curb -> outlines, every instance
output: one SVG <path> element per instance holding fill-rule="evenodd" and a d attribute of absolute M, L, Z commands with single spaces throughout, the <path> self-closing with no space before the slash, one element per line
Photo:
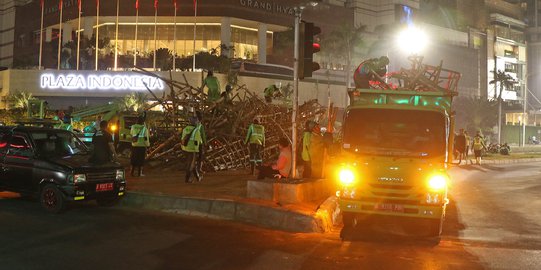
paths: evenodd
<path fill-rule="evenodd" d="M 522 163 L 537 162 L 541 162 L 541 158 L 525 158 L 521 159 L 511 159 L 491 160 L 482 160 L 481 164 L 507 164 Z M 465 165 L 476 165 L 474 164 L 461 164 L 459 165 L 453 162 L 451 165 L 453 167 L 459 167 Z M 472 159 L 473 162 L 476 159 Z"/>
<path fill-rule="evenodd" d="M 336 196 L 330 196 L 325 202 L 321 204 L 316 212 L 316 216 L 321 223 L 321 227 L 327 232 L 331 231 L 336 224 L 337 226 L 340 221 L 341 213 L 339 207 L 338 200 Z"/>
<path fill-rule="evenodd" d="M 541 161 L 541 158 L 526 158 L 522 159 L 514 159 L 496 160 L 482 160 L 481 164 L 507 164 L 520 163 L 537 162 Z"/>
<path fill-rule="evenodd" d="M 293 232 L 318 233 L 328 232 L 332 226 L 335 214 L 333 208 L 336 203 L 336 199 L 329 201 L 332 197 L 323 203 L 316 213 L 296 211 L 289 209 L 279 207 L 269 204 L 236 200 L 182 197 L 134 192 L 127 192 L 120 204 L 121 207 L 160 211 L 198 217 L 239 221 L 259 225 L 270 228 Z"/>

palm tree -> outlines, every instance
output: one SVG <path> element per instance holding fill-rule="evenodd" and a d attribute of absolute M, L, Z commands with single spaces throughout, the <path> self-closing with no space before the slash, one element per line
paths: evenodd
<path fill-rule="evenodd" d="M 364 47 L 363 37 L 362 36 L 365 31 L 365 25 L 353 26 L 348 23 L 344 23 L 336 29 L 330 33 L 329 38 L 325 43 L 331 46 L 331 48 L 341 48 L 338 50 L 334 50 L 338 58 L 345 60 L 346 66 L 345 68 L 346 88 L 350 86 L 349 85 L 351 74 L 351 64 L 354 57 L 359 54 L 356 53 L 357 49 Z"/>
<path fill-rule="evenodd" d="M 125 111 L 132 111 L 136 112 L 141 110 L 144 108 L 146 101 L 146 95 L 143 93 L 139 92 L 135 92 L 127 95 L 117 101 L 120 110 Z"/>
<path fill-rule="evenodd" d="M 456 111 L 456 126 L 461 127 L 468 131 L 472 134 L 476 131 L 480 130 L 484 134 L 493 133 L 492 129 L 497 122 L 497 102 L 489 100 L 479 97 L 466 97 L 458 96 L 453 102 L 453 110 Z"/>
<path fill-rule="evenodd" d="M 516 82 L 511 76 L 503 71 L 499 70 L 490 71 L 494 74 L 494 79 L 489 82 L 489 84 L 494 84 L 496 89 L 498 82 L 499 84 L 499 92 L 495 91 L 494 98 L 496 98 L 498 103 L 498 143 L 501 143 L 501 138 L 502 104 L 502 94 L 504 89 L 510 89 Z"/>
<path fill-rule="evenodd" d="M 33 98 L 33 94 L 25 91 L 18 91 L 13 93 L 8 96 L 8 101 L 11 106 L 17 109 L 27 110 L 29 104 L 29 100 Z"/>

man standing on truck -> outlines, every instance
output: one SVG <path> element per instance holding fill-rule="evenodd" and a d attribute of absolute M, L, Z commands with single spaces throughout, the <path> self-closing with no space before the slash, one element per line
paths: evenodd
<path fill-rule="evenodd" d="M 255 118 L 248 128 L 247 134 L 244 143 L 246 146 L 249 142 L 250 161 L 251 167 L 251 175 L 254 175 L 255 171 L 255 167 L 260 165 L 262 162 L 262 151 L 264 147 L 265 143 L 265 135 L 264 126 L 260 125 L 259 119 Z"/>
<path fill-rule="evenodd" d="M 366 89 L 370 89 L 370 81 L 376 80 L 377 78 L 374 73 L 381 77 L 387 73 L 387 65 L 389 64 L 389 60 L 387 56 L 383 56 L 379 58 L 373 58 L 363 61 L 357 68 L 354 73 L 354 80 L 356 88 Z"/>
<path fill-rule="evenodd" d="M 209 70 L 207 74 L 207 77 L 203 80 L 203 84 L 201 88 L 203 90 L 206 85 L 208 88 L 208 101 L 214 102 L 220 99 L 220 92 L 221 92 L 220 88 L 220 84 L 217 78 L 213 75 L 213 71 Z"/>

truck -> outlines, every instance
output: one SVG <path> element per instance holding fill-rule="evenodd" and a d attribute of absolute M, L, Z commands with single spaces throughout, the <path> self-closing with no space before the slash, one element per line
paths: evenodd
<path fill-rule="evenodd" d="M 92 143 L 92 137 L 96 130 L 97 123 L 91 118 L 100 115 L 101 119 L 109 122 L 109 130 L 113 136 L 115 146 L 118 152 L 124 155 L 128 155 L 131 147 L 131 136 L 130 134 L 131 126 L 136 123 L 139 116 L 136 112 L 130 112 L 122 111 L 117 104 L 111 103 L 102 105 L 92 106 L 71 112 L 71 119 L 75 122 L 85 119 L 90 120 L 92 124 L 88 125 L 82 130 L 73 130 L 78 138 L 86 144 Z M 52 119 L 45 119 L 47 108 L 47 102 L 37 98 L 33 98 L 28 101 L 27 116 L 29 120 L 27 122 L 49 126 L 60 127 L 63 119 L 54 120 Z"/>
<path fill-rule="evenodd" d="M 115 146 L 118 152 L 122 154 L 127 155 L 131 147 L 131 136 L 130 134 L 131 126 L 137 122 L 139 115 L 135 112 L 120 111 L 118 104 L 111 103 L 97 106 L 93 106 L 75 111 L 70 115 L 74 121 L 79 121 L 82 119 L 93 117 L 100 115 L 102 120 L 105 120 L 109 122 L 108 128 L 113 136 Z M 92 124 L 84 128 L 81 135 L 79 137 L 84 143 L 91 143 L 93 135 L 95 131 L 95 125 L 100 124 L 92 122 Z"/>
<path fill-rule="evenodd" d="M 351 101 L 345 112 L 342 130 L 341 153 L 333 176 L 338 182 L 336 193 L 344 224 L 341 235 L 343 239 L 349 237 L 357 228 L 370 225 L 397 223 L 424 236 L 439 237 L 442 231 L 442 227 L 448 202 L 447 190 L 450 179 L 448 172 L 448 163 L 452 161 L 454 118 L 451 106 L 460 76 L 458 72 L 427 65 L 418 62 L 409 70 L 404 70 L 395 76 L 400 82 L 400 87 L 392 87 L 381 77 L 375 89 L 355 89 L 350 92 Z"/>

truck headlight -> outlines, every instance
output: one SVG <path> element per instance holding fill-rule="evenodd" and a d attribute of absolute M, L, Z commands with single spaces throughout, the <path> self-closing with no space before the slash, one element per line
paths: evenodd
<path fill-rule="evenodd" d="M 117 169 L 116 172 L 116 180 L 124 180 L 124 170 L 120 169 Z"/>
<path fill-rule="evenodd" d="M 345 186 L 349 186 L 354 183 L 355 179 L 355 173 L 349 168 L 342 168 L 339 172 L 338 176 L 340 183 L 344 185 Z"/>
<path fill-rule="evenodd" d="M 81 183 L 86 182 L 86 175 L 84 174 L 74 174 L 73 177 L 73 183 L 78 184 L 76 183 Z"/>
<path fill-rule="evenodd" d="M 442 191 L 447 187 L 447 183 L 448 177 L 442 174 L 436 174 L 432 176 L 431 176 L 428 181 L 428 186 L 430 190 L 435 191 Z"/>

